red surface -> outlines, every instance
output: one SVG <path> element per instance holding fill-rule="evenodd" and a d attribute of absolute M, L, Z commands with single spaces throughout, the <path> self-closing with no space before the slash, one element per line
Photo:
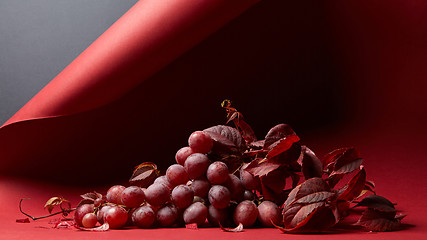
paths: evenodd
<path fill-rule="evenodd" d="M 260 3 L 141 84 L 135 85 L 162 67 L 155 64 L 114 92 L 111 99 L 97 98 L 107 96 L 98 92 L 92 105 L 86 105 L 71 98 L 53 108 L 41 104 L 43 116 L 19 112 L 13 120 L 47 116 L 64 114 L 96 109 L 69 116 L 16 123 L 0 129 L 1 176 L 0 181 L 0 239 L 7 239 L 115 239 L 119 238 L 198 239 L 204 238 L 245 239 L 425 239 L 427 228 L 425 200 L 427 196 L 425 175 L 427 164 L 425 155 L 427 86 L 425 79 L 427 75 L 427 5 L 422 1 L 365 1 L 333 3 L 319 3 L 315 1 L 309 5 L 278 0 L 267 0 Z M 133 166 L 143 161 L 153 161 L 163 168 L 173 162 L 173 153 L 186 143 L 186 139 L 192 131 L 223 122 L 223 111 L 216 108 L 221 100 L 227 97 L 233 100 L 260 136 L 277 122 L 289 122 L 304 142 L 320 156 L 338 147 L 355 145 L 364 159 L 368 178 L 376 182 L 377 193 L 397 203 L 397 208 L 408 215 L 402 222 L 411 226 L 402 231 L 385 233 L 345 232 L 341 234 L 285 235 L 275 229 L 249 229 L 242 233 L 223 233 L 217 228 L 193 230 L 186 229 L 118 230 L 102 233 L 89 233 L 71 229 L 51 229 L 46 221 L 18 224 L 14 219 L 23 217 L 16 208 L 20 198 L 31 197 L 23 207 L 35 215 L 43 214 L 42 204 L 52 195 L 62 195 L 76 203 L 79 194 L 96 189 L 103 192 L 111 184 L 126 180 Z M 164 65 L 208 34 L 199 32 L 194 38 L 181 37 L 188 45 L 167 55 Z M 79 58 L 96 58 L 105 51 L 92 49 L 90 54 Z M 132 66 L 125 61 L 132 61 L 124 55 L 122 65 L 117 65 L 117 70 Z M 79 100 L 91 95 L 91 87 L 84 84 L 85 91 Z M 182 22 L 192 21 L 177 13 Z M 214 16 L 217 12 L 206 9 L 207 15 Z M 222 12 L 218 5 L 212 4 L 213 9 Z M 56 86 L 51 93 L 60 97 L 67 95 L 57 95 Z M 108 80 L 100 86 L 111 86 Z M 99 70 L 96 76 L 108 73 Z M 111 104 L 98 107 L 115 99 Z M 100 61 L 99 66 L 109 63 Z M 217 1 L 223 5 L 228 1 Z M 94 186 L 103 183 L 103 187 Z"/>

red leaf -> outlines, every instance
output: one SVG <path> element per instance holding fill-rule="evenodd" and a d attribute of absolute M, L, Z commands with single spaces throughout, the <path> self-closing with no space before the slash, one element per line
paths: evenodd
<path fill-rule="evenodd" d="M 322 177 L 323 173 L 323 167 L 322 163 L 318 157 L 314 154 L 314 152 L 307 147 L 306 146 L 302 146 L 302 153 L 301 166 L 303 174 L 305 179 L 307 179 L 315 177 Z"/>
<path fill-rule="evenodd" d="M 342 193 L 338 196 L 338 200 L 352 201 L 360 195 L 362 191 L 365 187 L 366 177 L 366 172 L 364 168 L 362 168 L 349 182 L 344 192 Z"/>
<path fill-rule="evenodd" d="M 239 152 L 245 148 L 244 141 L 239 131 L 235 128 L 223 125 L 218 125 L 202 130 L 206 133 L 213 139 L 214 143 L 214 147 L 213 151 L 218 151 L 223 152 L 221 151 L 232 152 Z"/>
<path fill-rule="evenodd" d="M 335 193 L 327 191 L 322 191 L 318 192 L 312 193 L 300 198 L 293 203 L 304 204 L 308 204 L 317 202 L 321 202 L 326 200 L 334 195 L 335 195 Z"/>
<path fill-rule="evenodd" d="M 270 129 L 265 138 L 264 150 L 265 149 L 269 149 L 270 146 L 274 143 L 282 139 L 292 135 L 296 135 L 296 134 L 289 125 L 285 124 L 279 124 L 274 127 Z"/>
<path fill-rule="evenodd" d="M 87 194 L 79 195 L 84 199 L 86 199 L 95 201 L 97 199 L 102 199 L 102 194 L 95 192 L 91 192 L 89 193 L 85 193 Z"/>
<path fill-rule="evenodd" d="M 362 206 L 374 209 L 379 211 L 386 212 L 397 212 L 397 211 L 394 206 L 394 204 L 387 199 L 381 196 L 377 195 L 369 195 L 362 200 L 356 205 L 353 207 L 358 207 Z"/>
<path fill-rule="evenodd" d="M 323 232 L 335 225 L 336 221 L 335 217 L 333 213 L 332 209 L 325 206 L 320 206 L 310 213 L 304 220 L 299 223 L 293 228 L 284 228 L 274 225 L 283 232 L 286 233 L 314 233 Z"/>
<path fill-rule="evenodd" d="M 405 215 L 392 216 L 391 217 L 389 213 L 380 211 L 370 208 L 366 209 L 368 210 L 365 210 L 361 217 L 355 225 L 357 225 L 362 226 L 366 228 L 370 231 L 388 231 L 399 230 L 401 227 L 401 220 Z"/>
<path fill-rule="evenodd" d="M 131 185 L 136 185 L 142 187 L 147 187 L 153 183 L 155 179 L 159 176 L 159 170 L 157 169 L 157 165 L 151 162 L 144 162 L 136 167 L 129 181 Z"/>
<path fill-rule="evenodd" d="M 25 218 L 23 219 L 16 219 L 16 222 L 19 223 L 30 223 L 30 222 L 29 218 Z"/>
<path fill-rule="evenodd" d="M 220 223 L 219 226 L 223 231 L 228 232 L 243 232 L 243 225 L 244 224 L 240 223 L 239 224 L 237 227 L 233 228 L 229 228 L 223 227 Z"/>
<path fill-rule="evenodd" d="M 292 145 L 300 140 L 298 136 L 296 135 L 290 135 L 277 141 L 268 147 L 272 150 L 270 150 L 267 155 L 266 158 L 270 159 L 286 151 L 291 148 Z"/>
<path fill-rule="evenodd" d="M 258 177 L 264 176 L 277 169 L 282 165 L 270 161 L 266 161 L 266 159 L 256 159 L 252 161 L 251 161 L 245 169 L 250 173 L 255 176 Z"/>
<path fill-rule="evenodd" d="M 334 187 L 344 176 L 345 174 L 350 173 L 357 169 L 359 169 L 363 161 L 364 160 L 360 158 L 353 161 L 348 163 L 348 164 L 343 166 L 339 169 L 335 170 L 329 175 L 328 180 L 330 187 Z"/>
<path fill-rule="evenodd" d="M 301 184 L 301 186 L 296 195 L 295 200 L 297 200 L 303 197 L 313 193 L 325 191 L 330 191 L 329 187 L 325 181 L 326 180 L 324 180 L 320 178 L 310 178 Z"/>
<path fill-rule="evenodd" d="M 311 178 L 296 187 L 289 193 L 288 197 L 289 198 L 285 201 L 283 211 L 285 227 L 290 228 L 295 228 L 298 224 L 302 222 L 314 211 L 318 208 L 325 206 L 327 200 L 333 197 L 336 194 L 330 190 L 328 184 L 324 180 L 320 178 Z"/>
<path fill-rule="evenodd" d="M 186 226 L 186 229 L 197 230 L 198 230 L 198 227 L 196 223 L 190 223 L 192 224 L 188 224 L 184 225 Z"/>
<path fill-rule="evenodd" d="M 46 202 L 44 208 L 47 208 L 50 214 L 54 208 L 56 206 L 60 205 L 65 202 L 66 204 L 67 202 L 69 206 L 70 204 L 70 202 L 64 198 L 62 197 L 52 197 Z M 72 206 L 68 207 L 71 208 L 71 207 Z"/>
<path fill-rule="evenodd" d="M 102 225 L 97 227 L 91 228 L 87 228 L 79 226 L 76 224 L 74 224 L 74 227 L 80 230 L 87 231 L 99 232 L 103 232 L 109 230 L 109 228 L 110 228 L 108 223 L 106 222 Z"/>

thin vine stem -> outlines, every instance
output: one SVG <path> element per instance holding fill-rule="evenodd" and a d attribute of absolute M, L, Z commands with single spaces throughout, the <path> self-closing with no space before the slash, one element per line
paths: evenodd
<path fill-rule="evenodd" d="M 22 198 L 19 203 L 19 209 L 21 213 L 35 221 L 41 219 L 51 217 L 60 214 L 69 213 L 75 210 L 76 210 L 76 208 L 64 209 L 60 210 L 62 211 L 57 212 L 47 215 L 38 217 L 34 217 L 26 213 L 22 210 L 22 201 L 25 200 L 30 199 L 28 198 Z"/>

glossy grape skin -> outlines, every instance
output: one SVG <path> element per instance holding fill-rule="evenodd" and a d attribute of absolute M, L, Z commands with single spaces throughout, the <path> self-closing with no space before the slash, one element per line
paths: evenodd
<path fill-rule="evenodd" d="M 182 165 L 176 164 L 172 164 L 174 165 L 169 166 L 166 172 L 166 176 L 168 181 L 172 184 L 176 186 L 176 185 L 185 184 L 189 179 L 188 175 L 185 169 Z"/>
<path fill-rule="evenodd" d="M 227 165 L 223 162 L 217 161 L 210 164 L 206 172 L 206 176 L 208 180 L 211 184 L 221 184 L 227 181 L 229 173 Z"/>
<path fill-rule="evenodd" d="M 211 186 L 211 185 L 208 180 L 201 178 L 197 179 L 196 179 L 191 183 L 191 187 L 193 191 L 195 196 L 198 196 L 204 199 L 207 199 L 209 190 Z"/>
<path fill-rule="evenodd" d="M 256 177 L 252 175 L 252 174 L 245 170 L 248 165 L 249 164 L 244 164 L 240 171 L 240 179 L 245 189 L 252 190 L 260 190 L 260 182 L 259 178 Z"/>
<path fill-rule="evenodd" d="M 227 180 L 224 184 L 224 186 L 228 188 L 230 192 L 231 201 L 232 200 L 239 202 L 243 200 L 244 188 L 240 180 L 236 175 L 231 174 L 227 175 L 229 176 Z"/>
<path fill-rule="evenodd" d="M 124 205 L 130 208 L 134 208 L 140 206 L 145 200 L 145 194 L 142 188 L 141 188 L 137 186 L 129 186 L 131 187 L 127 187 L 122 193 L 121 197 L 121 201 L 123 204 Z"/>
<path fill-rule="evenodd" d="M 183 214 L 183 218 L 185 223 L 188 224 L 195 223 L 199 226 L 205 223 L 207 216 L 208 210 L 206 206 L 200 202 L 196 202 L 192 204 L 187 208 L 186 208 Z"/>
<path fill-rule="evenodd" d="M 152 227 L 156 219 L 156 214 L 152 208 L 148 205 L 144 205 L 135 209 L 132 214 L 132 223 L 140 228 L 148 228 Z"/>
<path fill-rule="evenodd" d="M 173 190 L 171 195 L 172 199 L 172 201 L 176 207 L 181 208 L 186 208 L 193 203 L 194 194 L 190 187 L 189 187 L 185 185 L 177 185 Z"/>
<path fill-rule="evenodd" d="M 123 204 L 121 200 L 121 196 L 123 191 L 127 188 L 121 185 L 114 185 L 116 186 L 112 186 L 107 192 L 106 196 L 106 200 L 111 203 L 119 204 L 119 205 Z"/>
<path fill-rule="evenodd" d="M 91 228 L 95 227 L 98 222 L 97 217 L 95 213 L 92 212 L 90 213 L 85 214 L 82 220 L 82 223 L 83 227 L 87 228 Z"/>
<path fill-rule="evenodd" d="M 94 205 L 92 204 L 83 204 L 79 206 L 78 206 L 74 213 L 74 219 L 75 223 L 79 226 L 83 226 L 82 221 L 84 216 L 88 213 L 93 213 L 94 211 Z"/>
<path fill-rule="evenodd" d="M 111 205 L 104 205 L 106 206 L 102 206 L 99 210 L 98 208 L 97 215 L 97 219 L 100 224 L 103 224 L 104 222 L 104 220 L 105 212 L 113 206 Z"/>
<path fill-rule="evenodd" d="M 259 220 L 264 227 L 274 227 L 274 225 L 270 222 L 273 221 L 273 223 L 277 225 L 281 225 L 283 218 L 281 212 L 279 208 L 274 202 L 268 201 L 263 201 L 258 207 L 259 216 L 258 217 Z"/>
<path fill-rule="evenodd" d="M 145 197 L 147 202 L 152 205 L 155 206 L 159 207 L 163 205 L 170 200 L 170 191 L 166 185 L 157 183 L 155 183 L 151 185 L 145 190 Z"/>
<path fill-rule="evenodd" d="M 123 227 L 127 223 L 128 217 L 128 215 L 127 210 L 120 206 L 113 206 L 107 210 L 104 214 L 104 218 L 107 223 L 109 224 L 110 228 L 114 229 Z"/>
<path fill-rule="evenodd" d="M 214 187 L 213 185 L 209 191 L 208 196 L 208 197 L 210 204 L 214 206 L 215 208 L 220 209 L 226 208 L 228 206 L 231 199 L 230 191 L 225 187 L 221 185 L 214 185 Z"/>
<path fill-rule="evenodd" d="M 195 153 L 191 155 L 190 155 L 185 162 L 184 166 L 186 171 L 187 172 L 190 179 L 196 179 L 204 175 L 205 175 L 206 171 L 210 164 L 209 158 L 204 154 L 199 153 Z"/>
<path fill-rule="evenodd" d="M 254 202 L 248 200 L 244 200 L 238 204 L 235 210 L 234 209 L 233 219 L 236 225 L 242 223 L 244 228 L 252 227 L 256 221 L 258 216 L 258 211 L 257 207 Z"/>
<path fill-rule="evenodd" d="M 160 176 L 156 178 L 153 184 L 158 183 L 164 184 L 164 185 L 168 187 L 169 190 L 172 190 L 175 186 L 174 184 L 170 183 L 166 176 L 164 175 L 162 176 Z"/>
<path fill-rule="evenodd" d="M 198 153 L 203 153 L 205 154 L 210 152 L 213 146 L 213 141 L 210 136 L 202 131 L 194 131 L 190 136 L 188 140 L 188 144 L 193 151 L 193 152 Z"/>
<path fill-rule="evenodd" d="M 161 227 L 170 227 L 174 225 L 177 221 L 178 217 L 178 211 L 175 206 L 169 205 L 165 205 L 157 211 L 156 220 L 157 224 Z"/>
<path fill-rule="evenodd" d="M 245 190 L 243 194 L 243 200 L 254 200 L 255 196 L 253 192 L 249 190 Z"/>
<path fill-rule="evenodd" d="M 183 166 L 184 166 L 185 162 L 188 157 L 189 156 L 194 153 L 192 149 L 191 148 L 187 146 L 180 149 L 176 152 L 175 158 L 177 163 Z"/>
<path fill-rule="evenodd" d="M 208 214 L 207 218 L 210 224 L 214 226 L 219 226 L 220 223 L 223 226 L 227 224 L 229 208 L 220 209 L 216 209 L 213 205 L 209 205 L 208 210 Z"/>

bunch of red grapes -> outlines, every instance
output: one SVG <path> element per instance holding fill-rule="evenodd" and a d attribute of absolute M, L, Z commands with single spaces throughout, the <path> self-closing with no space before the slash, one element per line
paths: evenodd
<path fill-rule="evenodd" d="M 235 173 L 230 172 L 228 167 L 223 161 L 211 161 L 207 154 L 212 150 L 213 142 L 210 136 L 202 131 L 194 131 L 187 140 L 189 145 L 178 150 L 175 157 L 177 163 L 168 167 L 165 175 L 157 177 L 152 184 L 145 188 L 134 186 L 127 187 L 119 185 L 111 187 L 104 198 L 95 199 L 92 203 L 78 205 L 74 217 L 76 225 L 91 229 L 98 224 L 108 223 L 109 228 L 121 228 L 127 226 L 136 226 L 140 228 L 171 227 L 177 227 L 196 223 L 198 227 L 209 226 L 235 226 L 242 225 L 246 228 L 258 226 L 271 227 L 282 224 L 283 219 L 281 211 L 277 205 L 270 201 L 264 201 L 257 196 L 260 186 L 260 180 L 245 170 L 245 164 Z"/>

